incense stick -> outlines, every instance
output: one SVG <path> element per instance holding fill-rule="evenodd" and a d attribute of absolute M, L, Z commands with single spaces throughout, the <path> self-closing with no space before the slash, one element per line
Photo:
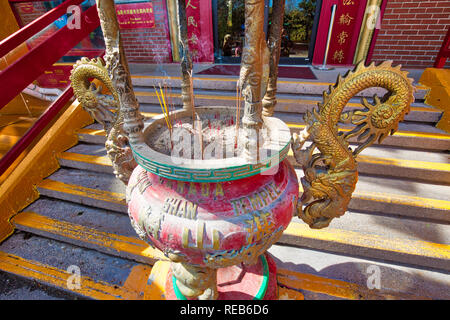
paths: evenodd
<path fill-rule="evenodd" d="M 170 131 L 170 127 L 169 122 L 162 103 L 159 95 L 155 86 L 154 85 L 155 92 L 157 96 L 158 100 L 160 104 L 161 109 L 163 113 L 166 123 L 168 127 L 169 133 Z"/>
<path fill-rule="evenodd" d="M 163 91 L 161 87 L 161 84 L 159 84 L 160 91 L 162 98 L 162 102 L 163 100 L 165 114 L 167 115 L 168 120 L 170 120 L 170 118 L 168 110 L 166 104 L 164 95 Z"/>
<path fill-rule="evenodd" d="M 195 127 L 194 123 L 196 119 L 195 117 L 195 113 L 194 96 L 193 85 L 192 70 L 190 70 L 189 72 L 188 70 L 190 85 L 190 96 L 192 111 L 192 118 L 193 128 L 195 131 Z"/>
<path fill-rule="evenodd" d="M 169 95 L 170 101 L 169 99 L 169 104 L 174 116 L 174 121 L 176 124 L 176 118 L 175 107 L 173 102 L 173 98 L 172 87 L 169 83 Z"/>
<path fill-rule="evenodd" d="M 173 128 L 173 124 L 172 115 L 171 113 L 169 101 L 167 101 L 167 104 L 169 104 L 169 107 L 167 107 L 166 102 L 166 97 L 168 97 L 167 92 L 167 83 L 165 79 L 163 83 L 164 91 L 163 100 L 164 104 L 167 114 L 170 125 L 170 133 L 169 131 L 170 137 L 170 139 L 171 151 L 173 148 L 172 134 Z"/>
<path fill-rule="evenodd" d="M 238 145 L 239 124 L 240 116 L 240 109 L 241 105 L 240 98 L 240 88 L 238 83 L 237 82 L 236 91 L 237 98 L 236 105 L 237 103 L 236 121 L 236 125 L 235 144 L 235 149 L 237 149 Z"/>

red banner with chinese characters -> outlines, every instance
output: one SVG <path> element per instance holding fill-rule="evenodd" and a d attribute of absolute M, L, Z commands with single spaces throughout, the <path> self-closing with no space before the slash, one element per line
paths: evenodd
<path fill-rule="evenodd" d="M 144 2 L 142 3 L 116 4 L 116 11 L 117 17 L 120 29 L 132 29 L 147 28 L 151 28 L 155 27 L 155 21 L 152 2 Z"/>
<path fill-rule="evenodd" d="M 331 15 L 331 8 L 335 3 L 337 6 L 335 15 L 327 60 L 327 64 L 336 65 L 353 65 L 353 59 L 357 44 L 360 30 L 366 6 L 367 0 L 323 0 L 320 15 L 316 41 L 314 49 L 313 62 L 314 65 L 322 64 L 325 52 L 327 38 Z"/>
<path fill-rule="evenodd" d="M 212 15 L 211 0 L 186 0 L 186 14 L 187 20 L 188 42 L 193 62 L 214 62 L 214 52 L 212 28 Z"/>
<path fill-rule="evenodd" d="M 46 69 L 44 73 L 36 79 L 37 85 L 44 88 L 58 88 L 62 89 L 68 87 L 69 81 L 70 73 L 74 65 L 60 65 L 56 64 Z"/>
<path fill-rule="evenodd" d="M 364 11 L 366 6 L 366 1 L 350 0 L 339 0 L 337 6 L 329 49 L 327 60 L 328 64 L 337 65 L 350 65 L 353 63 L 353 59 L 359 35 L 362 19 L 364 15 Z"/>
<path fill-rule="evenodd" d="M 19 12 L 22 13 L 28 13 L 26 14 L 33 13 L 34 11 L 34 4 L 31 2 L 26 2 L 22 3 L 19 3 L 15 4 L 16 8 L 18 7 L 20 9 Z"/>

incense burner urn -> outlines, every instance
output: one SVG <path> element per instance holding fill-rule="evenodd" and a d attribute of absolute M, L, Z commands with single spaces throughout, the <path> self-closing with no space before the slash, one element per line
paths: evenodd
<path fill-rule="evenodd" d="M 274 1 L 277 20 L 269 38 L 271 53 L 266 45 L 263 28 L 265 2 L 261 0 L 245 0 L 246 44 L 242 54 L 241 73 L 236 87 L 245 100 L 243 116 L 237 109 L 221 107 L 195 107 L 192 78 L 192 63 L 187 47 L 185 1 L 178 1 L 178 21 L 181 44 L 181 64 L 183 77 L 181 87 L 182 110 L 167 112 L 145 124 L 134 91 L 120 36 L 113 0 L 96 0 L 106 48 L 104 59 L 82 59 L 75 64 L 70 77 L 74 93 L 84 108 L 104 127 L 106 134 L 105 146 L 116 176 L 127 185 L 126 194 L 131 222 L 140 237 L 163 252 L 171 264 L 165 280 L 165 298 L 173 299 L 277 299 L 276 265 L 266 250 L 279 239 L 295 214 L 313 229 L 326 228 L 333 219 L 345 214 L 358 179 L 356 156 L 365 148 L 395 132 L 414 100 L 412 81 L 399 66 L 393 67 L 390 61 L 365 67 L 363 61 L 323 93 L 323 102 L 304 115 L 305 128 L 298 134 L 292 134 L 284 122 L 274 117 L 277 70 L 282 21 L 284 1 Z M 387 93 L 381 98 L 375 95 L 372 103 L 363 98 L 362 109 L 344 111 L 351 98 L 371 87 L 387 89 Z M 291 146 L 296 161 L 305 171 L 301 181 L 304 191 L 299 198 L 297 177 L 286 157 Z M 338 125 L 342 121 L 354 126 L 352 130 L 339 133 Z M 105 96 L 102 89 L 91 83 L 91 79 L 97 79 L 111 96 Z M 350 138 L 356 138 L 358 146 L 351 148 Z M 308 138 L 311 142 L 308 147 L 302 148 Z M 234 125 L 233 118 L 242 125 Z"/>
<path fill-rule="evenodd" d="M 160 117 L 144 129 L 144 143 L 131 146 L 138 165 L 133 172 L 127 185 L 127 199 L 131 222 L 137 233 L 153 246 L 161 250 L 173 263 L 166 287 L 167 298 L 200 297 L 204 294 L 210 298 L 229 299 L 272 299 L 277 298 L 276 267 L 266 250 L 279 239 L 293 217 L 298 199 L 298 180 L 293 168 L 286 158 L 291 139 L 289 129 L 280 119 L 266 118 L 265 126 L 267 130 L 266 141 L 260 150 L 261 157 L 255 163 L 250 163 L 238 155 L 226 158 L 203 159 L 178 158 L 164 154 L 152 147 L 163 129 L 164 119 Z M 199 108 L 195 111 L 206 123 L 209 119 L 226 118 L 233 115 L 233 110 L 225 108 Z M 188 114 L 184 111 L 178 113 L 178 119 Z M 234 285 L 222 285 L 231 281 L 239 281 Z"/>

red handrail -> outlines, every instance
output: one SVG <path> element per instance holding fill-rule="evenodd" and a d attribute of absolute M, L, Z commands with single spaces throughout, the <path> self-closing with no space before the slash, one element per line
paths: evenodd
<path fill-rule="evenodd" d="M 2 88 L 2 93 L 0 96 L 0 109 L 8 103 L 15 97 L 50 66 L 56 62 L 91 32 L 100 25 L 96 6 L 92 6 L 81 14 L 81 18 L 80 29 L 70 29 L 66 26 L 57 31 L 50 37 L 45 40 L 26 54 L 14 62 L 0 73 L 0 88 Z"/>
<path fill-rule="evenodd" d="M 66 26 L 60 29 L 47 39 L 2 71 L 0 73 L 0 88 L 2 88 L 2 93 L 0 96 L 0 109 L 10 101 L 28 85 L 44 72 L 46 68 L 52 65 L 77 44 L 92 31 L 100 25 L 96 6 L 94 5 L 81 14 L 81 28 L 69 30 Z M 26 133 L 20 139 L 0 160 L 0 177 L 9 167 L 63 108 L 73 96 L 73 90 L 69 85 L 58 99 L 53 102 Z M 0 57 L 11 50 L 61 16 L 69 5 L 75 5 L 80 3 L 84 0 L 68 0 L 32 23 L 1 42 L 0 43 Z"/>
<path fill-rule="evenodd" d="M 0 160 L 0 177 L 8 168 L 18 157 L 31 143 L 40 133 L 51 121 L 73 96 L 73 90 L 69 85 L 58 99 L 54 101 L 38 119 L 33 125 L 20 139 Z"/>
<path fill-rule="evenodd" d="M 13 34 L 6 38 L 0 41 L 0 58 L 6 54 L 37 33 L 66 13 L 67 8 L 72 5 L 77 5 L 83 2 L 85 0 L 67 0 L 58 6 L 49 11 L 42 16 L 25 26 Z"/>
<path fill-rule="evenodd" d="M 447 59 L 450 58 L 450 26 L 439 52 L 437 56 L 434 64 L 434 68 L 443 68 L 445 64 Z"/>

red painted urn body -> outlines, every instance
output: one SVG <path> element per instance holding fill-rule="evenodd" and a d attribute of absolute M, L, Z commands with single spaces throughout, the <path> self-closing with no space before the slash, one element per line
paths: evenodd
<path fill-rule="evenodd" d="M 210 139 L 202 150 L 202 159 L 186 157 L 193 146 L 189 142 L 190 135 L 183 136 L 181 146 L 188 146 L 182 156 L 178 156 L 178 144 L 174 144 L 170 155 L 159 146 L 167 146 L 163 137 L 167 136 L 162 117 L 156 119 L 144 129 L 142 142 L 132 145 L 132 151 L 138 165 L 134 170 L 127 185 L 127 201 L 131 223 L 139 236 L 164 253 L 171 261 L 170 272 L 167 277 L 166 292 L 169 298 L 177 298 L 222 299 L 247 299 L 251 297 L 259 299 L 273 299 L 277 297 L 276 265 L 266 252 L 269 247 L 279 239 L 291 220 L 296 209 L 298 197 L 298 180 L 294 169 L 286 159 L 291 140 L 290 130 L 281 120 L 271 117 L 265 118 L 256 159 L 248 158 L 242 148 L 245 144 L 244 134 L 237 134 L 235 126 L 229 126 L 234 134 L 231 140 L 220 139 L 210 124 L 224 128 L 235 116 L 234 111 L 221 107 L 196 108 L 203 122 L 197 126 L 204 128 L 202 139 Z M 180 123 L 188 123 L 191 115 L 184 110 L 177 113 L 178 119 L 186 119 Z M 188 132 L 182 126 L 179 132 Z M 206 156 L 210 150 L 213 157 Z M 231 151 L 224 156 L 222 151 Z M 176 140 L 173 134 L 170 141 Z"/>
<path fill-rule="evenodd" d="M 277 241 L 290 222 L 296 207 L 299 187 L 297 177 L 290 163 L 286 160 L 270 170 L 253 176 L 231 181 L 212 183 L 207 182 L 203 183 L 180 181 L 164 178 L 147 171 L 140 166 L 136 167 L 130 179 L 127 190 L 129 213 L 132 223 L 138 234 L 166 254 L 173 261 L 186 263 L 201 267 L 221 268 L 238 264 L 242 262 L 255 262 L 273 243 Z"/>

